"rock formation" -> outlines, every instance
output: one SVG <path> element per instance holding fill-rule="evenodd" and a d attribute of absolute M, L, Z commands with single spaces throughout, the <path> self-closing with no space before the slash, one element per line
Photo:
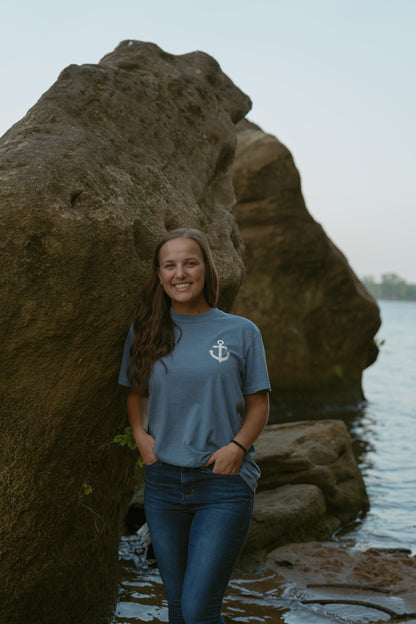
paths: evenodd
<path fill-rule="evenodd" d="M 153 44 L 125 41 L 97 65 L 69 66 L 20 122 L 14 125 L 1 139 L 0 152 L 1 195 L 0 280 L 1 398 L 0 408 L 1 454 L 0 600 L 3 617 L 10 624 L 26 622 L 92 624 L 105 621 L 116 599 L 119 532 L 130 494 L 132 460 L 128 451 L 110 443 L 125 424 L 124 396 L 116 385 L 124 336 L 133 317 L 154 244 L 165 231 L 182 225 L 204 229 L 211 243 L 220 270 L 222 307 L 229 307 L 242 279 L 241 243 L 232 212 L 234 194 L 229 169 L 235 146 L 235 125 L 250 109 L 250 101 L 222 72 L 215 60 L 201 52 L 177 56 L 169 55 Z"/>
<path fill-rule="evenodd" d="M 332 406 L 358 405 L 363 399 L 361 384 L 362 371 L 376 359 L 377 351 L 373 338 L 380 324 L 378 306 L 350 268 L 345 258 L 307 211 L 301 190 L 300 178 L 290 153 L 277 139 L 246 120 L 239 122 L 236 155 L 232 170 L 237 203 L 234 211 L 246 249 L 245 261 L 247 272 L 232 311 L 250 318 L 260 327 L 266 348 L 273 391 L 271 397 L 275 412 L 293 412 Z"/>
<path fill-rule="evenodd" d="M 368 500 L 363 480 L 352 451 L 351 440 L 343 420 L 322 420 L 291 423 L 267 426 L 256 443 L 256 460 L 262 472 L 256 496 L 252 523 L 245 549 L 246 554 L 259 551 L 268 551 L 277 546 L 291 542 L 300 542 L 315 539 L 327 539 L 343 524 L 356 518 L 359 512 L 368 507 Z"/>

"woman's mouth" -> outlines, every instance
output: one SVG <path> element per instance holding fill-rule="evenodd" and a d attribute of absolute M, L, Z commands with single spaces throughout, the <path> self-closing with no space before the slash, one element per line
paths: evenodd
<path fill-rule="evenodd" d="M 186 289 L 192 285 L 189 283 L 180 283 L 178 284 L 174 284 L 173 286 L 175 290 L 179 290 L 182 291 Z"/>

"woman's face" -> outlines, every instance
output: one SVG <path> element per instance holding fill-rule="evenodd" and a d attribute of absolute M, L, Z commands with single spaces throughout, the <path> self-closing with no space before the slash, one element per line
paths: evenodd
<path fill-rule="evenodd" d="M 189 238 L 175 238 L 166 242 L 159 251 L 159 262 L 158 275 L 166 294 L 170 297 L 172 309 L 178 313 L 187 314 L 197 314 L 210 310 L 203 293 L 205 282 L 205 265 L 202 252 L 197 242 Z"/>

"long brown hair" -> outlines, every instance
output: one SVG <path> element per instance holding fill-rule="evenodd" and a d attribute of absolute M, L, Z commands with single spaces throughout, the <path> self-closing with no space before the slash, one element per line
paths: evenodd
<path fill-rule="evenodd" d="M 149 276 L 143 288 L 141 305 L 134 323 L 135 334 L 130 353 L 129 374 L 131 375 L 132 389 L 143 388 L 148 382 L 154 363 L 158 360 L 171 353 L 175 345 L 174 322 L 170 315 L 171 300 L 165 292 L 158 276 L 159 262 L 159 253 L 162 247 L 167 241 L 177 238 L 188 238 L 193 240 L 200 246 L 205 266 L 205 281 L 203 293 L 207 304 L 211 307 L 216 307 L 218 298 L 218 275 L 208 241 L 203 233 L 196 229 L 186 228 L 179 228 L 166 233 L 155 249 Z"/>

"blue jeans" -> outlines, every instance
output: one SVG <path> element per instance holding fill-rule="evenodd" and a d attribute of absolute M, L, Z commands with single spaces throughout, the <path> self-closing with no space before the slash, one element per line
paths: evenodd
<path fill-rule="evenodd" d="M 226 475 L 214 474 L 211 466 L 207 468 L 181 468 L 158 462 L 146 467 L 145 494 L 145 511 L 155 554 L 168 601 L 170 624 L 224 624 L 221 614 L 221 606 L 226 588 L 247 536 L 252 514 L 254 493 L 239 475 Z"/>

